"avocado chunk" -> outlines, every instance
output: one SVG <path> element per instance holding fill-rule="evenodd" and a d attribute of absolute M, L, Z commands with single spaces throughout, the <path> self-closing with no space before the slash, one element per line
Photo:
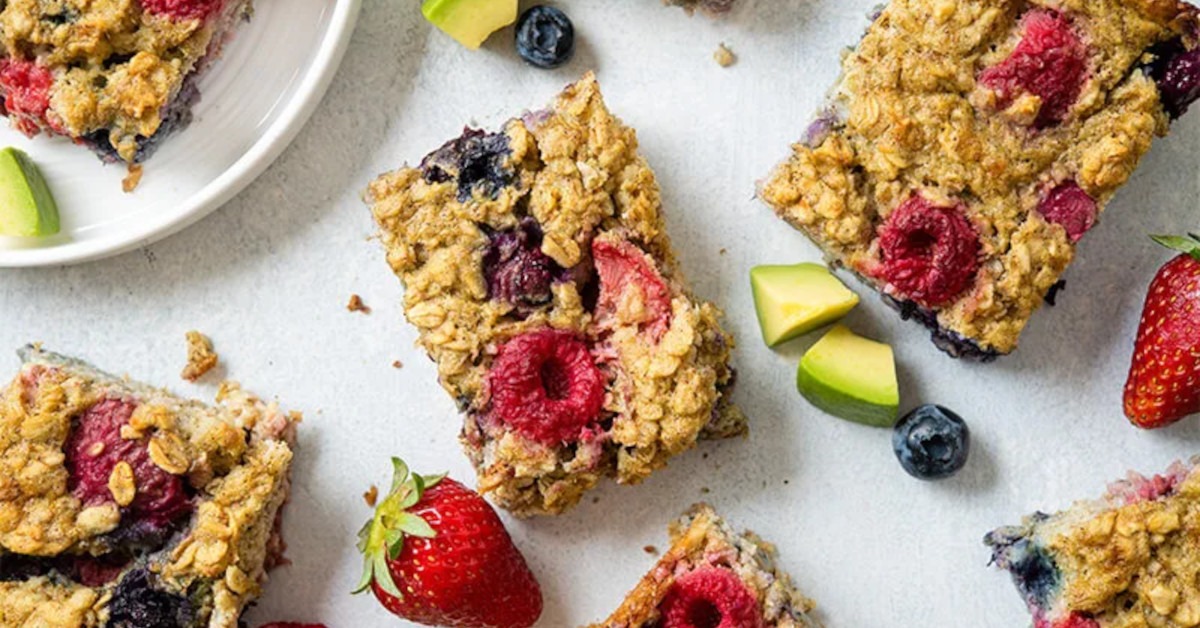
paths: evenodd
<path fill-rule="evenodd" d="M 898 419 L 899 391 L 893 352 L 891 346 L 856 335 L 843 325 L 836 325 L 803 356 L 798 369 L 797 386 L 802 395 L 816 407 L 842 419 L 877 427 L 892 427 Z"/>
<path fill-rule="evenodd" d="M 755 305 L 764 341 L 772 347 L 838 320 L 858 304 L 860 298 L 850 290 L 823 265 L 812 263 L 801 263 L 794 265 L 764 265 L 751 268 L 750 276 Z"/>
<path fill-rule="evenodd" d="M 426 19 L 469 49 L 478 49 L 492 33 L 514 22 L 517 18 L 518 0 L 425 0 L 422 5 L 422 12 Z"/>
<path fill-rule="evenodd" d="M 23 237 L 49 236 L 59 232 L 60 226 L 57 206 L 36 164 L 21 150 L 10 147 L 0 150 L 0 235 Z"/>

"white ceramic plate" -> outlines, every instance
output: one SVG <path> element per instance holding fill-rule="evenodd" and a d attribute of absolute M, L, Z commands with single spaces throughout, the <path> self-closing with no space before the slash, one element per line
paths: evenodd
<path fill-rule="evenodd" d="M 202 98 L 194 110 L 195 119 L 188 128 L 169 137 L 146 163 L 141 185 L 130 195 L 123 192 L 124 165 L 104 165 L 88 150 L 61 138 L 26 138 L 0 121 L 0 146 L 20 146 L 40 165 L 59 204 L 62 232 L 51 238 L 30 239 L 0 238 L 0 267 L 33 266 L 80 262 L 117 254 L 166 236 L 190 225 L 226 202 L 262 173 L 293 139 L 320 102 L 340 62 L 353 31 L 361 0 L 256 0 L 254 19 L 241 27 L 222 57 L 200 83 Z"/>

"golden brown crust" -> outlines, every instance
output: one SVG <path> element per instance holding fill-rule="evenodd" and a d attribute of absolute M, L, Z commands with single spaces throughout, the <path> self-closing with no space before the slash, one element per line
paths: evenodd
<path fill-rule="evenodd" d="M 1070 509 L 1051 516 L 1036 514 L 1019 526 L 1003 528 L 989 535 L 986 541 L 996 549 L 996 563 L 1015 574 L 1044 573 L 1048 568 L 1029 569 L 1025 566 L 1035 551 L 1054 569 L 1039 578 L 1058 583 L 1047 592 L 1049 599 L 1034 601 L 1033 607 L 1050 621 L 1076 613 L 1094 620 L 1100 628 L 1191 628 L 1200 625 L 1200 591 L 1196 584 L 1200 575 L 1200 470 L 1193 464 L 1173 466 L 1166 475 L 1148 479 L 1132 473 L 1130 481 L 1115 484 L 1104 500 L 1078 502 Z"/>
<path fill-rule="evenodd" d="M 249 2 L 228 1 L 224 14 L 209 20 L 187 19 L 178 20 L 146 13 L 137 0 L 9 0 L 0 11 L 0 38 L 4 57 L 34 61 L 51 72 L 54 79 L 47 116 L 57 131 L 76 137 L 107 129 L 112 146 L 125 161 L 134 161 L 140 141 L 154 135 L 162 124 L 164 107 L 179 93 L 185 78 L 197 69 L 208 53 L 218 49 L 225 31 L 249 13 Z"/>
<path fill-rule="evenodd" d="M 213 628 L 235 627 L 243 607 L 258 595 L 275 530 L 276 516 L 287 494 L 293 428 L 299 416 L 282 414 L 274 403 L 265 403 L 230 381 L 222 384 L 215 408 L 180 399 L 166 392 L 109 376 L 82 363 L 30 347 L 24 352 L 25 366 L 0 398 L 0 470 L 15 469 L 0 476 L 0 558 L 9 553 L 35 557 L 107 553 L 121 516 L 115 504 L 83 509 L 69 489 L 63 448 L 74 418 L 102 399 L 118 399 L 137 404 L 120 437 L 145 440 L 150 462 L 168 473 L 185 477 L 195 492 L 196 511 L 185 534 L 137 560 L 125 569 L 147 567 L 156 574 L 157 586 L 183 595 L 203 579 L 212 598 L 203 611 L 204 625 Z M 0 626 L 58 626 L 43 617 L 60 618 L 65 626 L 100 626 L 115 583 L 90 589 L 61 578 L 40 577 L 17 583 L 0 583 Z M 121 462 L 115 468 L 108 485 L 117 503 L 130 503 L 137 489 L 129 464 Z"/>
<path fill-rule="evenodd" d="M 607 474 L 627 484 L 640 481 L 676 454 L 693 446 L 699 434 L 711 424 L 713 436 L 744 433 L 745 420 L 723 395 L 733 376 L 728 364 L 732 340 L 720 327 L 718 308 L 691 295 L 677 265 L 662 222 L 659 191 L 653 172 L 637 152 L 637 136 L 606 109 L 595 78 L 590 74 L 560 95 L 550 110 L 508 122 L 502 135 L 507 148 L 502 165 L 510 180 L 491 195 L 475 192 L 465 196 L 453 177 L 425 176 L 419 168 L 404 168 L 376 179 L 367 192 L 391 266 L 405 285 L 405 316 L 420 330 L 419 343 L 437 363 L 441 385 L 469 412 L 462 438 L 479 473 L 479 488 L 501 505 L 520 515 L 562 512 Z M 488 405 L 487 373 L 500 345 L 519 334 L 548 327 L 574 331 L 603 349 L 617 373 L 604 407 L 615 419 L 606 440 L 565 447 L 542 446 L 478 418 Z M 672 321 L 659 342 L 646 343 L 637 333 L 643 304 L 637 300 L 621 303 L 614 319 L 600 329 L 575 280 L 554 282 L 549 304 L 518 314 L 512 304 L 489 297 L 482 261 L 489 242 L 487 232 L 515 229 L 524 215 L 534 218 L 542 231 L 541 252 L 571 272 L 589 266 L 593 241 L 633 242 L 669 287 Z"/>
<path fill-rule="evenodd" d="M 698 504 L 670 527 L 671 546 L 654 567 L 629 594 L 619 608 L 604 622 L 593 625 L 589 628 L 651 628 L 660 618 L 658 609 L 677 576 L 704 565 L 725 567 L 734 571 L 758 598 L 766 626 L 784 628 L 818 628 L 819 624 L 809 614 L 815 605 L 792 587 L 789 576 L 778 567 L 775 547 L 751 533 L 736 534 L 707 504 Z"/>
<path fill-rule="evenodd" d="M 35 556 L 52 556 L 110 531 L 116 527 L 120 516 L 114 504 L 86 508 L 67 491 L 68 476 L 63 450 L 71 425 L 71 419 L 98 400 L 101 394 L 88 382 L 62 372 L 35 367 L 24 372 L 5 390 L 0 411 L 0 550 Z"/>
<path fill-rule="evenodd" d="M 57 584 L 44 576 L 21 582 L 0 582 L 0 626 L 15 628 L 91 628 L 100 626 L 103 613 L 100 594 L 93 589 L 73 584 Z"/>
<path fill-rule="evenodd" d="M 917 191 L 936 203 L 962 203 L 982 239 L 981 268 L 972 287 L 936 312 L 941 327 L 971 339 L 986 351 L 1007 353 L 1015 349 L 1021 329 L 1072 260 L 1075 248 L 1062 227 L 1045 221 L 1035 209 L 1041 194 L 1057 183 L 1072 179 L 1103 207 L 1128 178 L 1155 136 L 1165 134 L 1168 124 L 1153 81 L 1136 69 L 1152 45 L 1193 32 L 1195 9 L 1166 0 L 1069 0 L 1053 3 L 1018 0 L 894 0 L 885 8 L 856 49 L 843 60 L 843 76 L 832 96 L 843 117 L 827 135 L 793 147 L 793 155 L 771 174 L 759 194 L 784 219 L 811 237 L 833 260 L 869 278 L 879 259 L 875 229 L 898 204 Z M 1007 58 L 1019 40 L 1019 21 L 1025 11 L 1045 4 L 1069 15 L 1086 40 L 1092 65 L 1084 90 L 1061 124 L 1031 133 L 1028 126 L 1041 101 L 1018 98 L 1007 110 L 997 111 L 995 93 L 977 84 L 978 72 Z M 868 279 L 884 292 L 892 290 L 881 281 Z"/>
<path fill-rule="evenodd" d="M 1069 609 L 1093 614 L 1104 628 L 1134 626 L 1134 618 L 1145 618 L 1145 625 L 1158 625 L 1164 628 L 1189 628 L 1200 624 L 1200 591 L 1196 584 L 1200 576 L 1200 474 L 1193 472 L 1179 487 L 1174 496 L 1158 501 L 1144 501 L 1101 513 L 1084 524 L 1051 536 L 1047 544 L 1066 575 L 1063 597 Z"/>

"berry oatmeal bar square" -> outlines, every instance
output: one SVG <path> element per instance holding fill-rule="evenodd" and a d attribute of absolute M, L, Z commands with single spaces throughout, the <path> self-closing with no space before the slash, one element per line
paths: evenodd
<path fill-rule="evenodd" d="M 590 628 L 698 628 L 702 626 L 718 626 L 798 628 L 818 628 L 819 624 L 810 614 L 815 605 L 792 587 L 789 575 L 780 568 L 775 547 L 750 532 L 738 534 L 706 504 L 698 504 L 670 527 L 672 546 L 608 619 Z"/>
<path fill-rule="evenodd" d="M 191 122 L 191 107 L 200 99 L 196 81 L 214 61 L 238 24 L 250 17 L 251 0 L 10 0 L 0 4 L 0 94 L 3 98 L 2 112 L 15 128 L 30 136 L 42 133 L 65 136 L 94 150 L 104 161 L 136 163 L 148 157 L 163 137 Z"/>
<path fill-rule="evenodd" d="M 1197 11 L 1192 5 L 1165 0 L 894 0 L 877 15 L 858 47 L 847 54 L 830 102 L 793 150 L 760 187 L 760 197 L 825 251 L 829 259 L 857 274 L 906 317 L 931 327 L 935 344 L 952 355 L 989 359 L 1015 350 L 1022 329 L 1072 261 L 1078 243 L 1149 148 L 1200 93 L 1200 52 L 1197 48 Z"/>
<path fill-rule="evenodd" d="M 75 360 L 30 347 L 21 351 L 24 367 L 0 397 L 0 626 L 97 627 L 166 626 L 224 628 L 238 627 L 242 610 L 258 595 L 267 570 L 281 560 L 280 509 L 287 497 L 294 419 L 229 383 L 223 384 L 214 408 L 103 373 Z"/>
<path fill-rule="evenodd" d="M 1165 474 L 1147 478 L 1131 472 L 1127 480 L 1113 483 L 1103 499 L 1078 502 L 1067 510 L 1053 515 L 1035 513 L 1018 526 L 1001 528 L 987 535 L 984 542 L 993 549 L 993 563 L 1009 573 L 1033 615 L 1035 628 L 1130 628 L 1135 627 L 1186 628 L 1200 625 L 1200 497 L 1200 474 L 1194 462 L 1174 464 Z"/>
<path fill-rule="evenodd" d="M 375 180 L 367 193 L 390 264 L 405 286 L 406 318 L 420 330 L 419 343 L 437 364 L 440 381 L 466 415 L 461 439 L 479 474 L 479 490 L 518 515 L 557 514 L 573 505 L 605 475 L 624 483 L 637 483 L 702 437 L 727 437 L 745 432 L 745 418 L 728 400 L 734 377 L 729 361 L 732 339 L 719 325 L 719 309 L 692 296 L 678 268 L 662 221 L 659 191 L 653 172 L 637 151 L 637 135 L 607 111 L 595 79 L 590 74 L 562 93 L 551 109 L 512 120 L 497 134 L 469 129 L 426 157 L 419 167 L 401 169 Z"/>

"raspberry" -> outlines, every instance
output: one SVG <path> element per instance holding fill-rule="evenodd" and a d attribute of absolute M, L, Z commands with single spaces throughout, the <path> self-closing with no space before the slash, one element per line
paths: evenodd
<path fill-rule="evenodd" d="M 660 606 L 663 628 L 760 628 L 764 625 L 756 596 L 731 570 L 712 567 L 703 567 L 677 578 L 666 594 Z"/>
<path fill-rule="evenodd" d="M 120 428 L 128 422 L 136 406 L 131 402 L 114 399 L 105 399 L 94 405 L 83 413 L 65 447 L 67 467 L 70 471 L 71 490 L 80 501 L 89 506 L 113 502 L 113 497 L 109 488 L 109 479 L 115 466 L 120 462 L 126 462 L 132 468 L 136 490 L 134 499 L 122 513 L 133 517 L 133 522 L 160 529 L 168 526 L 177 518 L 191 511 L 192 505 L 185 491 L 183 480 L 162 470 L 151 461 L 147 448 L 148 439 L 130 440 L 121 437 Z"/>
<path fill-rule="evenodd" d="M 0 90 L 4 95 L 4 110 L 17 129 L 31 137 L 37 134 L 43 126 L 49 126 L 46 115 L 50 102 L 50 90 L 53 83 L 53 76 L 49 70 L 30 61 L 7 59 L 0 59 Z"/>
<path fill-rule="evenodd" d="M 652 341 L 657 342 L 670 326 L 671 316 L 671 298 L 669 289 L 648 255 L 635 245 L 625 240 L 615 241 L 598 239 L 593 242 L 592 252 L 600 283 L 600 292 L 596 308 L 598 321 L 609 324 L 614 316 L 626 323 L 632 317 L 648 332 Z M 622 312 L 622 308 L 628 308 L 630 297 L 636 298 L 641 305 L 638 311 Z"/>
<path fill-rule="evenodd" d="M 1193 102 L 1200 98 L 1200 48 L 1185 50 L 1180 42 L 1176 41 L 1166 45 L 1160 50 L 1153 51 L 1159 56 L 1159 60 L 1152 65 L 1150 73 L 1158 86 L 1164 108 L 1172 119 L 1176 119 L 1185 113 Z"/>
<path fill-rule="evenodd" d="M 89 587 L 98 588 L 116 580 L 128 565 L 130 561 L 124 557 L 114 556 L 94 557 L 90 556 L 82 556 L 73 558 L 72 570 L 73 574 L 73 579 L 83 585 Z"/>
<path fill-rule="evenodd" d="M 204 20 L 221 10 L 225 0 L 140 0 L 145 12 L 166 17 L 175 20 Z"/>
<path fill-rule="evenodd" d="M 1078 242 L 1082 237 L 1095 223 L 1098 209 L 1095 201 L 1073 181 L 1065 181 L 1050 190 L 1039 203 L 1038 210 L 1048 221 L 1063 226 L 1071 242 Z"/>
<path fill-rule="evenodd" d="M 1023 19 L 1024 36 L 1009 57 L 999 64 L 983 71 L 979 77 L 980 84 L 997 92 L 1000 106 L 1007 107 L 1022 92 L 1038 96 L 1042 102 L 1033 127 L 1041 129 L 1061 122 L 1077 99 L 1088 76 L 1088 50 L 1068 19 L 1060 13 L 1049 10 L 1032 10 Z"/>
<path fill-rule="evenodd" d="M 493 412 L 498 419 L 526 438 L 548 445 L 578 441 L 584 429 L 598 420 L 603 405 L 605 393 L 605 377 L 596 366 L 587 346 L 571 332 L 547 329 L 524 334 L 510 340 L 501 347 L 489 374 Z"/>
<path fill-rule="evenodd" d="M 518 306 L 539 306 L 552 300 L 551 285 L 554 279 L 563 269 L 541 251 L 542 233 L 536 221 L 531 218 L 525 218 L 516 229 L 492 234 L 488 249 L 483 258 L 484 275 L 488 286 L 489 297 Z"/>
<path fill-rule="evenodd" d="M 1107 496 L 1110 501 L 1117 501 L 1126 505 L 1156 500 L 1174 494 L 1178 486 L 1191 472 L 1191 468 L 1176 461 L 1163 475 L 1155 475 L 1148 478 L 1135 472 L 1130 472 L 1127 479 L 1109 484 Z"/>
<path fill-rule="evenodd" d="M 879 242 L 882 258 L 882 265 L 877 274 L 907 297 L 927 307 L 934 307 L 947 302 L 967 288 L 972 282 L 978 268 L 979 237 L 976 231 L 964 214 L 962 206 L 938 207 L 919 195 L 913 195 L 894 210 L 880 229 Z"/>

